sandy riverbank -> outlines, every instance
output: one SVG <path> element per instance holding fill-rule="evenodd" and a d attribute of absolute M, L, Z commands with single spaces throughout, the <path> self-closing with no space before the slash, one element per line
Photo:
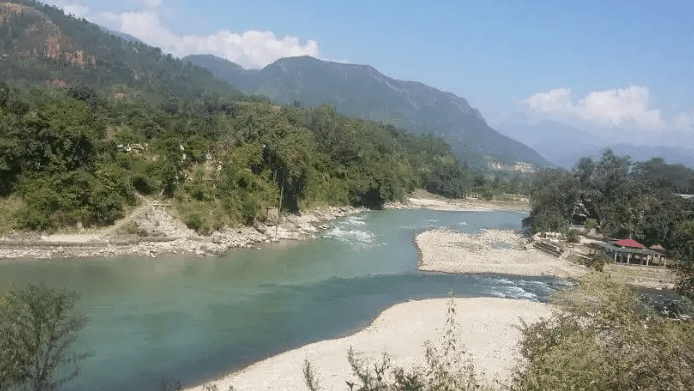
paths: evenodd
<path fill-rule="evenodd" d="M 506 230 L 486 230 L 479 234 L 466 234 L 458 233 L 448 230 L 440 229 L 422 232 L 414 238 L 420 253 L 420 270 L 454 273 L 491 273 L 533 276 L 550 276 L 562 278 L 580 277 L 589 270 L 584 266 L 575 264 L 562 258 L 547 254 L 528 245 L 526 241 L 520 234 Z"/>
<path fill-rule="evenodd" d="M 378 360 L 384 350 L 392 356 L 394 365 L 421 365 L 425 364 L 423 343 L 431 340 L 437 347 L 441 340 L 445 322 L 448 299 L 431 299 L 400 304 L 387 309 L 365 329 L 348 337 L 314 343 L 269 358 L 215 381 L 220 390 L 227 390 L 231 384 L 236 391 L 257 390 L 305 390 L 302 371 L 304 360 L 308 359 L 315 367 L 323 390 L 346 390 L 345 381 L 353 379 L 347 359 L 347 352 L 350 346 L 372 360 Z M 516 345 L 521 333 L 515 326 L 520 325 L 520 318 L 529 323 L 551 315 L 551 305 L 510 299 L 488 298 L 454 298 L 460 341 L 471 355 L 477 371 L 490 383 L 497 379 L 504 381 L 509 379 L 519 354 Z M 188 390 L 205 390 L 202 385 Z"/>
<path fill-rule="evenodd" d="M 404 202 L 400 202 L 390 203 L 386 205 L 386 209 L 428 209 L 444 211 L 498 211 L 503 210 L 530 211 L 529 199 L 521 197 L 489 201 L 471 197 L 464 199 L 449 199 L 433 194 L 421 189 L 413 191 L 413 195 Z"/>

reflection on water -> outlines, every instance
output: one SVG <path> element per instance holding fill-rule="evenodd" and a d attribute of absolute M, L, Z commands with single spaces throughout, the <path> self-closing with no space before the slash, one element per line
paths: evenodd
<path fill-rule="evenodd" d="M 414 234 L 426 229 L 444 226 L 462 232 L 474 232 L 483 228 L 519 228 L 524 214 L 508 212 L 441 212 L 422 210 L 375 211 L 336 221 L 319 239 L 266 245 L 260 250 L 232 250 L 224 257 L 168 256 L 156 258 L 129 258 L 3 263 L 0 267 L 0 289 L 20 287 L 30 282 L 76 290 L 83 296 L 77 307 L 91 319 L 79 339 L 77 348 L 93 350 L 95 355 L 83 363 L 78 377 L 66 389 L 90 390 L 156 389 L 162 378 L 178 378 L 185 384 L 196 384 L 275 353 L 314 341 L 342 336 L 364 327 L 385 308 L 407 300 L 446 296 L 450 290 L 457 296 L 509 297 L 535 301 L 547 299 L 548 293 L 563 285 L 556 279 L 491 276 L 462 276 L 416 272 L 417 253 L 413 243 Z"/>

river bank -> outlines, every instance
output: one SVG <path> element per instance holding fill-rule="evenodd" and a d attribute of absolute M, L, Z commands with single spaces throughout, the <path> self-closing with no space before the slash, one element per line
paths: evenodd
<path fill-rule="evenodd" d="M 391 355 L 393 366 L 425 365 L 424 342 L 429 341 L 439 347 L 442 339 L 449 299 L 430 299 L 399 304 L 385 310 L 366 328 L 352 335 L 338 339 L 321 341 L 279 354 L 212 382 L 221 390 L 227 390 L 231 386 L 238 391 L 271 390 L 306 390 L 302 371 L 305 360 L 309 360 L 316 371 L 322 390 L 345 390 L 345 381 L 354 381 L 347 358 L 347 352 L 350 347 L 370 360 L 378 360 L 384 351 Z M 552 306 L 543 303 L 497 298 L 457 298 L 453 300 L 456 310 L 455 320 L 459 331 L 458 340 L 469 354 L 481 379 L 490 384 L 497 380 L 503 382 L 510 380 L 513 368 L 520 357 L 517 346 L 520 334 L 521 319 L 529 324 L 552 314 Z M 203 391 L 205 384 L 188 389 L 188 391 Z"/>
<path fill-rule="evenodd" d="M 207 236 L 201 235 L 190 229 L 176 216 L 175 209 L 171 206 L 141 197 L 141 205 L 113 225 L 100 229 L 68 231 L 52 234 L 13 232 L 0 237 L 0 259 L 37 259 L 142 256 L 151 257 L 168 254 L 220 255 L 233 248 L 255 248 L 265 243 L 287 240 L 301 240 L 316 237 L 320 231 L 329 228 L 332 221 L 348 215 L 366 212 L 367 209 L 347 206 L 315 208 L 297 215 L 292 214 L 284 216 L 279 224 L 272 225 L 257 223 L 253 226 L 237 228 L 227 228 Z M 386 209 L 422 209 L 461 211 L 527 210 L 527 200 L 505 201 L 486 201 L 474 199 L 449 200 L 418 189 L 412 196 L 404 202 L 385 204 Z"/>

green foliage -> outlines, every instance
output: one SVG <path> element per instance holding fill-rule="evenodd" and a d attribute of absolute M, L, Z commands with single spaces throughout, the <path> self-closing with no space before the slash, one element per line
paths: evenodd
<path fill-rule="evenodd" d="M 17 389 L 41 390 L 54 389 L 77 376 L 77 362 L 87 357 L 87 354 L 73 354 L 68 350 L 77 337 L 77 333 L 86 325 L 86 318 L 72 314 L 72 310 L 78 298 L 76 294 L 57 290 L 41 286 L 30 285 L 20 291 L 12 291 L 5 295 L 4 304 L 0 306 L 0 387 L 13 387 Z M 63 378 L 57 378 L 58 374 L 65 374 Z M 66 370 L 74 366 L 72 371 Z"/>
<path fill-rule="evenodd" d="M 588 231 L 598 227 L 598 223 L 596 219 L 592 218 L 587 218 L 584 224 L 586 230 L 588 230 Z"/>
<path fill-rule="evenodd" d="M 664 159 L 657 157 L 645 162 L 636 162 L 630 175 L 635 180 L 646 184 L 654 188 L 666 188 L 676 193 L 685 193 L 689 194 L 694 193 L 694 170 L 679 164 L 673 165 L 665 163 Z"/>
<path fill-rule="evenodd" d="M 554 232 L 565 233 L 567 229 L 567 225 L 563 214 L 561 214 L 558 208 L 551 208 L 549 209 L 543 209 L 538 212 L 532 217 L 533 227 L 535 232 Z"/>
<path fill-rule="evenodd" d="M 694 277 L 694 242 L 689 239 L 687 223 L 694 218 L 694 200 L 688 200 L 673 194 L 671 190 L 680 188 L 690 173 L 681 167 L 666 164 L 660 159 L 653 159 L 647 162 L 632 165 L 629 158 L 617 156 L 607 149 L 600 160 L 596 162 L 589 158 L 582 158 L 572 172 L 556 171 L 543 171 L 538 173 L 533 182 L 533 190 L 531 194 L 531 216 L 523 223 L 531 226 L 535 232 L 563 226 L 559 217 L 566 221 L 585 225 L 587 229 L 599 226 L 601 233 L 608 237 L 624 238 L 630 237 L 646 245 L 660 244 L 671 251 L 678 261 L 676 265 L 680 276 L 680 291 L 691 296 Z"/>
<path fill-rule="evenodd" d="M 622 390 L 635 389 L 658 390 L 682 390 L 694 383 L 694 373 L 690 369 L 694 363 L 694 325 L 690 322 L 674 322 L 656 315 L 647 309 L 623 283 L 613 281 L 605 274 L 593 273 L 584 278 L 578 286 L 558 293 L 552 302 L 561 308 L 550 318 L 522 327 L 523 339 L 520 350 L 527 363 L 518 368 L 515 377 L 514 390 Z"/>
<path fill-rule="evenodd" d="M 679 260 L 679 262 L 675 267 L 680 279 L 678 286 L 678 292 L 683 295 L 694 300 L 694 221 L 693 220 L 683 221 L 676 225 L 674 235 L 676 245 L 673 249 Z"/>

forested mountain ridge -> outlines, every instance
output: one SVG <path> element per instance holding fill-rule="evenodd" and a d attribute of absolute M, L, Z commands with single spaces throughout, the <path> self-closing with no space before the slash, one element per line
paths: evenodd
<path fill-rule="evenodd" d="M 183 58 L 194 64 L 211 70 L 213 74 L 246 93 L 263 95 L 280 104 L 298 104 L 312 107 L 324 104 L 334 105 L 340 113 L 386 123 L 421 134 L 433 133 L 450 143 L 455 154 L 462 161 L 467 160 L 472 166 L 482 166 L 485 156 L 489 155 L 503 163 L 527 162 L 537 166 L 550 166 L 551 164 L 530 148 L 501 134 L 489 127 L 479 111 L 471 107 L 466 100 L 451 93 L 441 91 L 418 82 L 395 80 L 384 75 L 371 66 L 322 61 L 311 57 L 282 58 L 260 70 L 246 70 L 231 62 L 209 55 L 193 55 Z"/>
<path fill-rule="evenodd" d="M 77 84 L 85 84 L 94 89 L 105 89 L 122 97 L 137 96 L 153 102 L 172 96 L 186 99 L 198 97 L 203 94 L 236 94 L 235 90 L 212 76 L 209 71 L 191 65 L 164 53 L 159 48 L 155 48 L 121 34 L 113 34 L 92 23 L 66 15 L 61 9 L 31 0 L 0 1 L 0 78 L 11 85 L 30 85 L 38 83 L 54 84 L 65 88 Z"/>

